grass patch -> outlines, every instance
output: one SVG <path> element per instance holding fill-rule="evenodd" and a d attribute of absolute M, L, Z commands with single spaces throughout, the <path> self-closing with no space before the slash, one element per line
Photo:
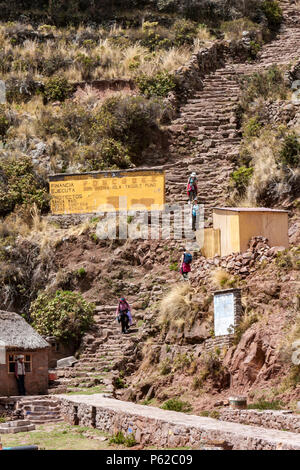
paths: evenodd
<path fill-rule="evenodd" d="M 175 398 L 174 398 L 167 400 L 161 407 L 161 409 L 168 410 L 170 410 L 180 412 L 184 412 L 186 413 L 192 410 L 192 407 L 190 403 L 186 401 L 182 401 L 182 400 Z"/>
<path fill-rule="evenodd" d="M 80 387 L 78 391 L 67 392 L 68 395 L 91 395 L 100 393 L 104 393 L 106 391 L 104 385 L 99 385 L 101 386 L 96 386 L 88 388 L 87 388 L 84 390 L 80 389 Z"/>
<path fill-rule="evenodd" d="M 73 426 L 63 423 L 37 426 L 35 431 L 19 433 L 16 435 L 2 435 L 1 439 L 3 447 L 10 447 L 26 445 L 37 445 L 40 449 L 51 450 L 101 450 L 108 449 L 108 441 L 104 441 L 88 438 L 87 435 L 94 436 L 99 438 L 106 437 L 105 433 L 92 428 L 77 426 Z"/>
<path fill-rule="evenodd" d="M 119 431 L 116 433 L 110 438 L 109 443 L 110 444 L 124 445 L 127 447 L 131 447 L 137 444 L 135 437 L 133 433 L 129 434 L 126 436 L 125 437 L 122 431 Z"/>
<path fill-rule="evenodd" d="M 261 398 L 256 402 L 247 406 L 248 409 L 268 410 L 281 410 L 283 405 L 281 401 L 280 400 L 268 401 L 265 400 Z"/>

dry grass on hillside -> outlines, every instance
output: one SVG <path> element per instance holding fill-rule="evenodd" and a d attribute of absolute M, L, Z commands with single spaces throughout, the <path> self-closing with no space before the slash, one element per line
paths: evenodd
<path fill-rule="evenodd" d="M 51 28 L 53 38 L 40 42 L 35 40 L 27 39 L 20 44 L 11 45 L 11 36 L 17 30 L 32 30 L 31 25 L 26 26 L 15 23 L 12 30 L 5 24 L 0 25 L 0 44 L 4 55 L 10 57 L 11 63 L 5 61 L 2 66 L 2 74 L 4 80 L 12 76 L 21 78 L 27 71 L 35 79 L 42 79 L 44 75 L 50 76 L 54 73 L 58 73 L 71 81 L 81 81 L 97 79 L 129 78 L 143 74 L 151 75 L 163 70 L 173 71 L 187 62 L 194 51 L 206 46 L 212 41 L 211 33 L 203 24 L 194 34 L 192 43 L 180 44 L 176 43 L 176 32 L 171 28 L 163 28 L 156 23 L 146 23 L 141 28 L 133 29 L 123 29 L 119 27 L 112 27 L 109 31 L 99 27 L 94 30 L 90 28 L 81 26 L 75 29 L 67 28 Z M 162 47 L 159 42 L 159 38 L 169 41 L 169 47 Z M 88 35 L 96 39 L 89 40 L 79 39 L 84 37 Z M 74 32 L 79 40 L 72 39 Z"/>
<path fill-rule="evenodd" d="M 223 269 L 219 268 L 214 271 L 213 272 L 211 278 L 213 283 L 219 288 L 234 288 L 236 285 L 236 279 L 226 271 Z"/>
<path fill-rule="evenodd" d="M 239 39 L 241 39 L 243 31 L 246 31 L 257 30 L 258 26 L 258 25 L 254 23 L 250 20 L 246 18 L 240 18 L 235 20 L 223 22 L 221 25 L 221 30 L 224 34 L 226 40 Z"/>
<path fill-rule="evenodd" d="M 182 329 L 187 321 L 194 317 L 195 313 L 195 305 L 192 300 L 194 292 L 193 288 L 188 284 L 182 283 L 184 284 L 177 284 L 165 295 L 160 304 L 160 313 L 158 318 L 158 322 L 161 327 L 175 327 L 179 329 Z"/>
<path fill-rule="evenodd" d="M 40 250 L 39 258 L 42 261 L 52 256 L 53 250 L 61 241 L 65 237 L 79 237 L 91 227 L 91 223 L 88 220 L 78 225 L 65 229 L 58 228 L 55 224 L 49 222 L 47 218 L 42 216 L 35 203 L 30 209 L 23 208 L 12 213 L 0 222 L 0 239 L 11 237 L 17 240 L 27 240 L 39 246 Z"/>

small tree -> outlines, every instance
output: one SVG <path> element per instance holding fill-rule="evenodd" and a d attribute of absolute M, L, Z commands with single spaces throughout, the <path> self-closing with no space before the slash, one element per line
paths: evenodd
<path fill-rule="evenodd" d="M 41 292 L 35 301 L 31 304 L 30 313 L 33 327 L 42 335 L 47 336 L 54 336 L 63 341 L 73 340 L 79 342 L 84 332 L 87 331 L 93 322 L 93 316 L 95 309 L 95 304 L 86 302 L 80 293 L 76 292 L 59 290 L 54 294 L 49 294 L 45 292 Z"/>

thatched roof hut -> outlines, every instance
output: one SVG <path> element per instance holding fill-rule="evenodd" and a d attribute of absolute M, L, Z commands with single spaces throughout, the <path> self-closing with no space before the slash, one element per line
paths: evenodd
<path fill-rule="evenodd" d="M 0 342 L 4 343 L 7 348 L 14 348 L 20 350 L 32 350 L 48 348 L 49 344 L 18 314 L 11 312 L 4 311 L 0 310 Z"/>

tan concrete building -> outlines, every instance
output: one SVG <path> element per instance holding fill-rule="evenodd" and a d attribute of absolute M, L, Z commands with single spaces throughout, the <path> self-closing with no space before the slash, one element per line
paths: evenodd
<path fill-rule="evenodd" d="M 27 395 L 47 394 L 48 390 L 48 354 L 49 344 L 19 315 L 15 313 L 0 310 L 0 396 L 9 396 L 18 395 L 18 389 L 16 380 L 14 375 L 16 358 L 19 354 L 24 356 L 25 372 L 25 387 Z"/>
<path fill-rule="evenodd" d="M 263 236 L 267 238 L 270 246 L 283 246 L 287 249 L 289 245 L 288 238 L 288 211 L 264 208 L 235 208 L 217 207 L 213 209 L 213 229 L 208 229 L 205 231 L 203 253 L 207 257 L 212 257 L 216 255 L 226 256 L 232 253 L 243 252 L 247 250 L 248 244 L 250 239 L 255 236 Z"/>

